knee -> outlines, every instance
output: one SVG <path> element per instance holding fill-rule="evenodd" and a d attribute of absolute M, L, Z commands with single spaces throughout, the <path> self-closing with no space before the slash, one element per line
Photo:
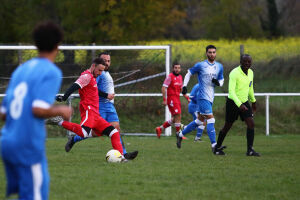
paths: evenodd
<path fill-rule="evenodd" d="M 109 126 L 103 130 L 102 134 L 110 137 L 115 133 L 119 131 L 118 130 L 112 126 Z"/>

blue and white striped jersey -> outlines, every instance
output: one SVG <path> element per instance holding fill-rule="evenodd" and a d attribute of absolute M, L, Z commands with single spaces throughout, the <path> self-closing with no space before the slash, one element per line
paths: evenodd
<path fill-rule="evenodd" d="M 114 94 L 115 92 L 114 87 L 114 83 L 112 78 L 109 72 L 107 71 L 103 71 L 101 75 L 97 77 L 97 83 L 98 89 L 102 91 L 103 92 L 110 94 Z M 114 103 L 114 100 L 110 100 L 106 98 L 102 97 L 99 97 L 99 102 L 101 103 L 105 103 L 109 102 Z"/>
<path fill-rule="evenodd" d="M 222 64 L 218 62 L 214 62 L 213 64 L 209 63 L 208 60 L 204 60 L 206 61 L 199 62 L 197 63 L 191 68 L 189 70 L 191 74 L 197 74 L 198 75 L 199 89 L 197 97 L 199 99 L 204 99 L 209 101 L 213 104 L 214 96 L 214 89 L 215 85 L 212 83 L 212 79 L 214 78 L 220 81 L 224 79 L 223 74 L 223 68 Z"/>

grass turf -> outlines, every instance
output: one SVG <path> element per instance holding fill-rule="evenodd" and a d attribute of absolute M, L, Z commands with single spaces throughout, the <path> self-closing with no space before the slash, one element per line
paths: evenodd
<path fill-rule="evenodd" d="M 50 199 L 131 199 L 255 199 L 298 199 L 300 195 L 299 187 L 300 183 L 300 135 L 256 136 L 255 141 L 256 150 L 261 153 L 263 157 L 245 157 L 246 140 L 244 136 L 233 136 L 229 133 L 224 142 L 229 147 L 224 151 L 228 154 L 224 157 L 212 155 L 207 136 L 203 136 L 205 141 L 198 143 L 193 142 L 193 135 L 188 135 L 188 140 L 183 141 L 180 151 L 175 144 L 175 137 L 163 137 L 159 140 L 154 137 L 132 137 L 128 136 L 124 138 L 129 151 L 139 149 L 139 154 L 135 161 L 122 164 L 110 164 L 105 162 L 105 154 L 111 147 L 110 140 L 106 137 L 101 139 L 97 138 L 89 139 L 75 145 L 70 153 L 63 152 L 66 138 L 49 138 L 46 143 L 50 174 L 51 178 Z M 5 195 L 5 179 L 3 165 L 0 164 L 0 199 Z"/>

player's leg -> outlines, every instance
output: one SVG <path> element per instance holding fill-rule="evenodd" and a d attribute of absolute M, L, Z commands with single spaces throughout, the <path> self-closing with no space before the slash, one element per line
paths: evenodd
<path fill-rule="evenodd" d="M 189 103 L 188 107 L 188 111 L 192 116 L 194 121 L 195 120 L 196 120 L 198 116 L 197 108 L 197 104 Z M 196 128 L 197 129 L 197 133 L 195 137 L 194 141 L 201 141 L 202 134 L 205 127 L 206 126 L 201 125 Z"/>
<path fill-rule="evenodd" d="M 241 113 L 241 116 L 244 120 L 247 126 L 246 139 L 247 137 L 247 150 L 246 155 L 249 156 L 260 156 L 260 154 L 259 153 L 254 151 L 253 147 L 254 139 L 254 123 L 252 109 L 248 102 L 244 103 L 248 109 L 248 110 Z"/>
<path fill-rule="evenodd" d="M 105 120 L 99 115 L 98 114 L 96 115 L 95 113 L 94 120 L 95 118 L 94 123 L 92 127 L 93 131 L 99 136 L 105 135 L 110 137 L 111 139 L 112 148 L 118 150 L 123 156 L 123 150 L 122 145 L 120 139 L 120 134 L 116 128 L 115 128 L 109 123 Z"/>
<path fill-rule="evenodd" d="M 239 109 L 234 102 L 234 101 L 228 98 L 226 101 L 225 121 L 225 123 L 222 129 L 220 130 L 217 141 L 217 145 L 216 145 L 214 153 L 217 155 L 225 155 L 225 153 L 221 150 L 222 144 L 228 132 L 231 128 L 234 122 L 238 119 L 239 113 Z"/>
<path fill-rule="evenodd" d="M 6 181 L 6 197 L 8 197 L 13 194 L 17 194 L 19 191 L 19 181 L 18 170 L 17 165 L 11 163 L 3 159 L 4 169 L 5 167 Z"/>
<path fill-rule="evenodd" d="M 168 103 L 168 108 L 172 116 L 172 118 L 171 119 L 166 121 L 161 125 L 157 127 L 156 127 L 155 131 L 156 130 L 157 137 L 160 138 L 162 131 L 163 131 L 167 128 L 173 125 L 174 124 L 174 120 L 173 116 L 177 113 L 175 113 L 174 105 L 173 103 L 171 104 Z"/>
<path fill-rule="evenodd" d="M 48 199 L 49 191 L 49 177 L 47 164 L 46 159 L 45 157 L 41 162 L 33 164 L 34 165 L 28 166 L 21 166 L 19 169 L 20 186 L 19 189 L 19 199 Z"/>

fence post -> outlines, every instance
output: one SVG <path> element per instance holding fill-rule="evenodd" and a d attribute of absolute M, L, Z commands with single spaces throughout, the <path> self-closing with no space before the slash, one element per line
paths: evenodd
<path fill-rule="evenodd" d="M 240 46 L 240 56 L 244 54 L 244 45 L 242 43 Z"/>
<path fill-rule="evenodd" d="M 94 48 L 92 51 L 92 61 L 96 58 L 96 54 Z M 92 43 L 92 46 L 95 46 L 95 43 Z"/>
<path fill-rule="evenodd" d="M 22 62 L 22 51 L 20 48 L 18 51 L 18 64 L 19 66 Z M 19 43 L 19 47 L 20 46 L 23 44 Z"/>
<path fill-rule="evenodd" d="M 271 96 L 267 95 L 266 96 L 266 136 L 269 136 L 269 97 Z"/>

